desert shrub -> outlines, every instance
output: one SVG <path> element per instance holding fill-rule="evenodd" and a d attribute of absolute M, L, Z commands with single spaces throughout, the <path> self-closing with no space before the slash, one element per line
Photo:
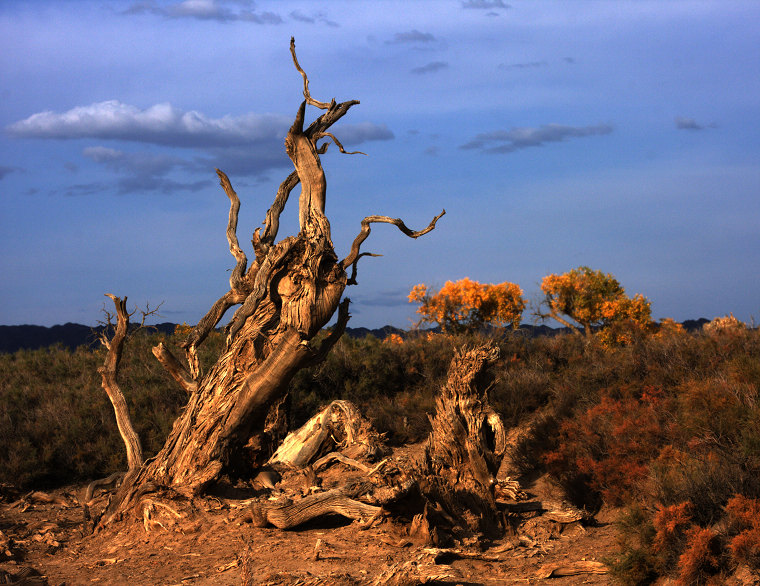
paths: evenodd
<path fill-rule="evenodd" d="M 735 318 L 732 313 L 730 315 L 715 318 L 703 326 L 703 331 L 708 334 L 713 335 L 740 333 L 748 326 L 736 318 Z"/>
<path fill-rule="evenodd" d="M 722 584 L 722 580 L 714 582 L 712 580 L 721 570 L 721 545 L 719 536 L 708 528 L 694 526 L 687 532 L 685 550 L 679 557 L 677 566 L 678 576 L 675 583 L 679 586 L 692 586 L 711 583 Z"/>
<path fill-rule="evenodd" d="M 534 470 L 548 471 L 565 486 L 570 497 L 596 491 L 607 503 L 632 507 L 640 503 L 652 532 L 648 538 L 630 526 L 620 529 L 629 532 L 627 549 L 613 564 L 621 582 L 638 583 L 648 576 L 670 574 L 684 583 L 707 583 L 718 579 L 731 569 L 728 561 L 751 565 L 760 537 L 750 526 L 736 526 L 726 535 L 714 528 L 722 526 L 731 514 L 726 504 L 733 498 L 760 499 L 760 408 L 757 399 L 760 388 L 760 337 L 757 330 L 741 328 L 715 334 L 689 334 L 675 330 L 641 339 L 631 345 L 608 352 L 596 352 L 591 344 L 582 349 L 582 356 L 564 362 L 561 372 L 550 373 L 552 393 L 548 412 L 518 444 L 518 463 L 525 469 L 527 460 Z"/>
<path fill-rule="evenodd" d="M 103 364 L 104 351 L 82 347 L 72 350 L 56 346 L 37 350 L 21 350 L 12 354 L 0 354 L 0 403 L 3 407 L 0 417 L 0 482 L 8 482 L 21 487 L 58 485 L 103 476 L 126 468 L 125 450 L 115 422 L 113 409 L 102 387 L 97 368 Z M 140 437 L 146 458 L 153 455 L 163 444 L 171 425 L 187 397 L 167 375 L 149 350 L 160 341 L 176 346 L 179 338 L 143 332 L 130 337 L 125 347 L 119 378 L 135 428 Z M 220 334 L 212 334 L 201 352 L 201 361 L 207 368 L 222 343 Z"/>
<path fill-rule="evenodd" d="M 731 536 L 728 546 L 734 564 L 744 564 L 755 570 L 760 570 L 760 499 L 755 498 L 751 499 L 741 495 L 735 495 L 728 501 L 726 508 L 729 524 L 728 529 Z"/>
<path fill-rule="evenodd" d="M 680 553 L 685 547 L 689 531 L 692 527 L 692 512 L 694 508 L 690 500 L 673 505 L 658 507 L 652 521 L 654 533 L 651 543 L 651 551 L 657 557 L 656 566 L 660 572 L 666 571 L 675 566 Z"/>
<path fill-rule="evenodd" d="M 623 509 L 617 521 L 619 553 L 605 561 L 613 578 L 622 584 L 631 586 L 650 583 L 657 577 L 658 573 L 656 568 L 657 562 L 651 551 L 651 547 L 656 531 L 653 524 L 651 516 L 640 504 L 635 503 Z"/>
<path fill-rule="evenodd" d="M 637 494 L 648 473 L 648 464 L 657 453 L 665 435 L 665 424 L 662 415 L 665 411 L 660 388 L 646 387 L 640 391 L 623 387 L 603 390 L 601 401 L 573 418 L 562 423 L 559 429 L 559 444 L 556 450 L 547 452 L 542 456 L 548 470 L 552 472 L 566 484 L 576 482 L 579 475 L 588 478 L 589 488 L 600 493 L 605 502 L 616 505 L 631 501 Z"/>

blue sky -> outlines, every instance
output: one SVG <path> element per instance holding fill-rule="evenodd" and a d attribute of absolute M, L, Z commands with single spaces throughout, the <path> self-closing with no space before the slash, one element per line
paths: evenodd
<path fill-rule="evenodd" d="M 338 256 L 344 257 L 364 215 L 380 214 L 403 218 L 411 228 L 421 228 L 444 207 L 448 211 L 434 232 L 413 242 L 391 226 L 377 225 L 362 249 L 384 255 L 361 260 L 357 285 L 346 292 L 353 299 L 351 326 L 412 325 L 415 313 L 405 296 L 421 281 L 434 287 L 466 276 L 482 282 L 516 282 L 536 301 L 542 276 L 585 265 L 614 274 L 630 294 L 641 293 L 651 300 L 654 317 L 680 320 L 733 313 L 742 320 L 760 317 L 760 2 L 742 1 L 529 2 L 520 0 L 259 2 L 211 0 L 159 1 L 2 1 L 0 9 L 0 324 L 96 323 L 107 291 L 140 305 L 161 303 L 164 320 L 195 323 L 228 288 L 229 270 L 235 265 L 225 238 L 228 202 L 215 177 L 214 166 L 227 172 L 242 201 L 238 235 L 244 245 L 261 221 L 290 165 L 282 141 L 301 100 L 302 80 L 290 61 L 289 40 L 293 35 L 315 99 L 361 100 L 332 130 L 348 148 L 369 154 L 346 156 L 332 149 L 322 158 L 328 181 L 327 211 Z M 296 230 L 296 207 L 287 207 L 281 237 Z"/>

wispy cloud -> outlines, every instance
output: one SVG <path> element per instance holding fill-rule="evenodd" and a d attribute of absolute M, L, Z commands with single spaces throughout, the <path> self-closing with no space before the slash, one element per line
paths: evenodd
<path fill-rule="evenodd" d="M 682 117 L 675 117 L 675 125 L 676 129 L 683 130 L 702 130 L 708 128 L 713 128 L 717 126 L 714 123 L 706 125 L 700 124 L 696 120 L 692 118 Z"/>
<path fill-rule="evenodd" d="M 290 18 L 298 22 L 313 24 L 321 23 L 334 28 L 338 28 L 340 25 L 336 22 L 329 19 L 323 13 L 319 12 L 312 16 L 306 15 L 298 10 L 294 10 L 289 14 Z"/>
<path fill-rule="evenodd" d="M 211 20 L 221 22 L 243 21 L 258 24 L 280 24 L 284 21 L 278 14 L 271 12 L 257 12 L 252 9 L 253 2 L 237 0 L 228 1 L 220 0 L 188 0 L 162 5 L 152 0 L 146 0 L 133 4 L 122 12 L 128 15 L 149 13 L 171 18 L 188 18 L 200 20 Z"/>
<path fill-rule="evenodd" d="M 169 103 L 162 103 L 143 109 L 113 100 L 79 107 L 60 113 L 49 111 L 40 112 L 7 127 L 6 131 L 15 137 L 67 139 L 89 138 L 133 141 L 181 147 L 235 146 L 273 138 L 280 139 L 284 136 L 291 122 L 286 116 L 271 114 L 248 114 L 214 119 L 195 111 L 185 112 L 174 107 Z"/>
<path fill-rule="evenodd" d="M 460 146 L 461 149 L 473 149 L 496 154 L 513 152 L 530 147 L 542 146 L 547 143 L 558 142 L 571 138 L 610 134 L 613 129 L 611 125 L 605 124 L 578 127 L 556 124 L 548 124 L 535 128 L 528 127 L 514 128 L 507 130 L 500 130 L 476 135 L 472 140 Z"/>
<path fill-rule="evenodd" d="M 188 167 L 183 159 L 162 154 L 144 153 L 128 153 L 118 150 L 101 146 L 84 148 L 82 154 L 87 158 L 107 166 L 116 171 L 127 171 L 150 176 L 162 176 L 177 167 Z"/>
<path fill-rule="evenodd" d="M 395 138 L 394 134 L 385 124 L 379 125 L 367 122 L 363 123 L 348 124 L 337 126 L 333 131 L 342 143 L 357 145 L 366 142 L 391 140 Z"/>
<path fill-rule="evenodd" d="M 196 166 L 181 158 L 162 154 L 140 152 L 136 153 L 130 153 L 101 146 L 96 146 L 83 149 L 83 155 L 95 162 L 103 165 L 121 176 L 117 181 L 116 186 L 117 193 L 122 194 L 141 192 L 158 192 L 168 194 L 175 193 L 179 191 L 197 191 L 212 185 L 211 179 L 188 182 L 181 182 L 166 177 L 170 172 L 176 169 L 192 169 Z M 79 185 L 69 188 L 68 194 L 90 194 L 93 187 L 98 188 L 102 187 L 101 183 Z"/>
<path fill-rule="evenodd" d="M 419 75 L 436 72 L 449 67 L 449 65 L 447 62 L 439 61 L 435 61 L 422 66 L 411 69 L 411 73 Z"/>
<path fill-rule="evenodd" d="M 352 295 L 352 298 L 356 305 L 372 306 L 377 307 L 386 307 L 407 306 L 409 302 L 408 299 L 408 291 L 401 289 L 394 289 L 396 290 L 381 291 L 375 294 L 365 295 Z"/>
<path fill-rule="evenodd" d="M 432 43 L 436 41 L 436 39 L 431 33 L 424 33 L 416 29 L 407 32 L 395 33 L 393 39 L 393 40 L 386 41 L 386 44 L 423 43 Z"/>
<path fill-rule="evenodd" d="M 548 66 L 548 61 L 537 61 L 506 64 L 508 63 L 500 63 L 497 68 L 501 70 L 526 69 L 534 69 Z"/>
<path fill-rule="evenodd" d="M 462 3 L 462 7 L 466 9 L 494 10 L 495 9 L 509 9 L 511 6 L 507 4 L 502 0 L 467 0 Z"/>
<path fill-rule="evenodd" d="M 21 170 L 19 168 L 14 166 L 10 166 L 0 165 L 0 180 L 1 180 L 10 173 Z"/>

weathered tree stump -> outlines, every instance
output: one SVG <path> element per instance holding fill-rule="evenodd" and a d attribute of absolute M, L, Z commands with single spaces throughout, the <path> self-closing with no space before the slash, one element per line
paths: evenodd
<path fill-rule="evenodd" d="M 416 472 L 420 489 L 425 498 L 434 505 L 428 512 L 448 519 L 452 530 L 491 535 L 499 534 L 504 527 L 494 497 L 496 475 L 506 450 L 506 433 L 501 419 L 489 404 L 487 397 L 487 366 L 498 358 L 498 347 L 488 344 L 482 346 L 457 350 L 450 366 L 447 383 L 437 399 L 435 416 L 430 418 L 432 429 L 425 447 L 425 455 Z"/>

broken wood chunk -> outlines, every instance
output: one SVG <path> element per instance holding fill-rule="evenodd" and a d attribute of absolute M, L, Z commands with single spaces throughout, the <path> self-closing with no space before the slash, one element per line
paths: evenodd
<path fill-rule="evenodd" d="M 608 573 L 608 569 L 603 563 L 595 561 L 580 560 L 575 562 L 559 565 L 553 565 L 542 567 L 536 576 L 541 579 L 555 578 L 573 576 L 584 574 L 604 574 Z"/>

